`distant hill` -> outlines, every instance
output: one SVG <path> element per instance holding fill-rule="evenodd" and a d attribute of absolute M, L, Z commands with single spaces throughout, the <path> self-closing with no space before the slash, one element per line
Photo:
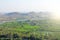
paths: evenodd
<path fill-rule="evenodd" d="M 49 12 L 30 12 L 24 13 L 16 12 L 12 12 L 10 13 L 6 13 L 2 15 L 0 15 L 0 22 L 5 21 L 9 21 L 18 19 L 22 19 L 35 20 L 41 20 L 48 19 L 50 15 L 49 16 Z"/>

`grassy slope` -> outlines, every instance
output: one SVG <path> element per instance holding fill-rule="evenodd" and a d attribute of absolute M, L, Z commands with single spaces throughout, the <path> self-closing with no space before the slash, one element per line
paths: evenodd
<path fill-rule="evenodd" d="M 9 33 L 11 32 L 12 34 L 15 33 L 19 34 L 21 37 L 26 36 L 30 37 L 28 36 L 33 35 L 34 35 L 34 36 L 39 38 L 41 35 L 41 34 L 44 35 L 49 35 L 49 38 L 59 38 L 60 40 L 60 32 L 47 32 L 45 31 L 41 32 L 38 30 L 42 29 L 51 31 L 54 30 L 52 31 L 57 31 L 58 28 L 60 30 L 58 25 L 58 27 L 54 25 L 52 26 L 49 24 L 47 25 L 50 25 L 47 29 L 45 27 L 45 29 L 42 27 L 40 26 L 46 26 L 44 25 L 39 26 L 35 25 L 33 26 L 24 22 L 23 23 L 17 22 L 6 22 L 8 23 L 4 23 L 0 25 L 0 34 L 4 34 Z M 54 24 L 54 23 L 53 22 L 53 24 Z M 57 35 L 56 36 L 56 34 L 57 34 Z"/>
<path fill-rule="evenodd" d="M 19 34 L 21 36 L 25 36 L 23 35 L 27 36 L 31 36 L 30 35 L 35 33 L 36 34 L 38 35 L 37 32 L 40 28 L 39 26 L 35 25 L 33 26 L 24 22 L 25 23 L 15 22 L 7 22 L 0 25 L 0 34 L 4 34 L 9 33 L 11 32 L 12 34 L 15 33 Z"/>

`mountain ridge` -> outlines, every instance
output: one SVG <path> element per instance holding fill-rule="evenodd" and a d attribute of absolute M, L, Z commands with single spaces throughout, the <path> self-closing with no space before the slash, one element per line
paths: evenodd
<path fill-rule="evenodd" d="M 9 21 L 18 19 L 22 19 L 35 20 L 43 20 L 49 18 L 49 16 L 50 16 L 48 12 L 29 12 L 25 13 L 15 12 L 9 12 L 11 13 L 6 13 L 0 16 L 0 21 Z"/>

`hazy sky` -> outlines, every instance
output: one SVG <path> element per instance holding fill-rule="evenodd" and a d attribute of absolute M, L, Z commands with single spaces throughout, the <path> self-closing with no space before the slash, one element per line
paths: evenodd
<path fill-rule="evenodd" d="M 0 0 L 0 12 L 13 12 L 14 11 L 19 12 L 23 12 L 36 11 L 36 12 L 43 11 L 55 12 L 56 14 L 58 12 L 59 14 L 60 10 L 60 0 Z"/>

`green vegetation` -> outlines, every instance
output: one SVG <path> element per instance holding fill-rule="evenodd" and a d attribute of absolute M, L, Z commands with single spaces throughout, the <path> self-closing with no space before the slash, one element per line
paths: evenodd
<path fill-rule="evenodd" d="M 48 23 L 45 23 L 45 21 L 30 21 L 30 22 L 21 22 L 21 21 L 18 22 L 18 21 L 14 21 L 14 22 L 5 22 L 6 23 L 0 24 L 0 38 L 1 38 L 1 35 L 6 35 L 7 36 L 6 34 L 10 35 L 11 37 L 8 37 L 8 38 L 12 38 L 14 34 L 19 36 L 16 36 L 17 39 L 17 37 L 20 38 L 18 40 L 60 40 L 60 32 L 58 30 L 55 29 L 55 27 L 53 25 L 50 25 L 51 21 L 49 22 L 49 24 Z M 53 23 L 54 24 L 54 23 Z M 49 25 L 49 26 L 48 25 Z M 6 38 L 7 38 L 7 37 Z"/>

